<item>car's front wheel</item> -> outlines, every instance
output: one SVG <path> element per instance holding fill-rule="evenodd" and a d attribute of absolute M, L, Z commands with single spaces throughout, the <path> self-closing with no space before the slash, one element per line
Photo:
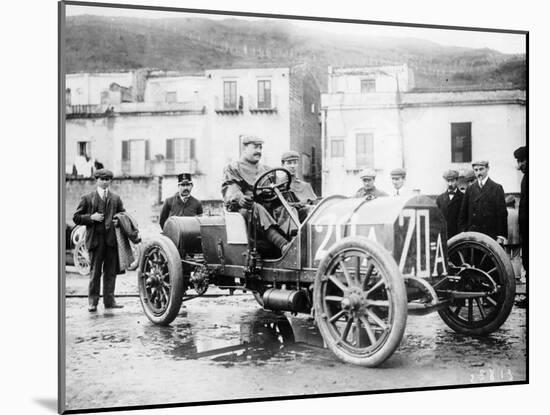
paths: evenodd
<path fill-rule="evenodd" d="M 138 286 L 141 303 L 145 314 L 153 323 L 161 325 L 168 325 L 175 319 L 180 309 L 184 292 L 184 284 L 181 261 L 177 248 L 171 240 L 165 236 L 160 235 L 154 239 L 148 241 L 142 245 L 138 274 Z"/>
<path fill-rule="evenodd" d="M 315 319 L 326 344 L 337 357 L 346 362 L 374 368 L 391 356 L 400 343 L 405 328 L 407 316 L 407 296 L 403 278 L 393 257 L 379 244 L 364 237 L 346 237 L 333 246 L 321 262 L 315 279 L 314 294 Z"/>

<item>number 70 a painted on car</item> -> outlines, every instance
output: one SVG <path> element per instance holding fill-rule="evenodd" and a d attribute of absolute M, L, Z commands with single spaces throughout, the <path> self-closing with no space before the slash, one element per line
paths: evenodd
<path fill-rule="evenodd" d="M 389 197 L 372 200 L 338 198 L 325 202 L 309 221 L 307 230 L 309 243 L 306 262 L 310 268 L 316 268 L 321 260 L 335 243 L 348 236 L 363 236 L 379 243 L 392 254 L 403 275 L 413 275 L 424 278 L 447 275 L 447 242 L 446 223 L 439 210 L 431 198 L 424 196 L 416 196 L 411 198 Z"/>

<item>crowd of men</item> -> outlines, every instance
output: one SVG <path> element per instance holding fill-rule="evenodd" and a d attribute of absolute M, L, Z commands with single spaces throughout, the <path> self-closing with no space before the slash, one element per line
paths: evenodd
<path fill-rule="evenodd" d="M 232 212 L 240 212 L 248 223 L 253 224 L 258 238 L 266 240 L 282 254 L 289 248 L 297 220 L 302 221 L 318 198 L 310 185 L 298 176 L 299 153 L 292 151 L 285 152 L 281 157 L 281 166 L 287 170 L 292 178 L 288 194 L 292 203 L 290 212 L 275 198 L 256 204 L 253 195 L 254 183 L 271 168 L 261 162 L 264 141 L 260 137 L 246 136 L 242 141 L 243 146 L 240 159 L 232 162 L 224 167 L 221 191 L 225 209 Z M 447 189 L 437 197 L 436 202 L 446 220 L 448 238 L 465 231 L 474 231 L 486 234 L 502 245 L 506 245 L 509 234 L 508 214 L 503 187 L 489 178 L 489 161 L 481 160 L 472 163 L 472 170 L 461 177 L 458 171 L 450 170 L 443 173 Z M 83 196 L 73 218 L 74 223 L 87 226 L 86 245 L 90 253 L 91 263 L 91 272 L 89 288 L 89 311 L 96 311 L 99 297 L 99 283 L 102 270 L 104 281 L 104 303 L 106 308 L 116 308 L 120 307 L 114 300 L 116 244 L 113 228 L 113 216 L 124 210 L 121 198 L 108 189 L 113 173 L 105 169 L 98 169 L 95 174 L 97 181 L 97 190 Z M 164 201 L 159 220 L 162 229 L 170 216 L 197 216 L 203 213 L 202 203 L 191 195 L 193 184 L 191 174 L 183 173 L 178 176 L 178 191 Z M 390 195 L 375 186 L 376 173 L 375 169 L 364 169 L 360 175 L 363 186 L 352 196 L 371 200 L 381 197 L 398 197 L 411 196 L 415 193 L 406 183 L 406 169 L 396 168 L 390 172 L 393 188 Z M 518 217 L 519 234 L 521 239 L 523 269 L 528 270 L 528 218 L 527 147 L 520 147 L 514 153 L 519 169 L 523 172 Z"/>

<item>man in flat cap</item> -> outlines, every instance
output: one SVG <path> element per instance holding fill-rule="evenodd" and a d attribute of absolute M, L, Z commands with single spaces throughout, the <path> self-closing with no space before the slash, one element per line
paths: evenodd
<path fill-rule="evenodd" d="M 528 154 L 526 146 L 521 146 L 513 152 L 518 165 L 518 169 L 523 173 L 520 189 L 520 197 L 518 215 L 519 232 L 521 240 L 522 258 L 522 263 L 527 275 L 528 271 L 528 256 L 529 252 L 528 247 L 528 189 Z"/>
<path fill-rule="evenodd" d="M 89 312 L 96 312 L 100 295 L 101 275 L 103 269 L 103 300 L 105 308 L 122 308 L 123 306 L 115 302 L 115 289 L 117 266 L 117 245 L 113 219 L 116 214 L 125 211 L 120 197 L 108 189 L 114 174 L 106 169 L 99 169 L 95 173 L 97 188 L 90 193 L 83 195 L 73 216 L 74 224 L 86 226 L 86 247 L 89 253 L 91 268 L 88 292 Z"/>
<path fill-rule="evenodd" d="M 379 197 L 383 197 L 388 196 L 388 194 L 376 188 L 374 183 L 376 178 L 376 171 L 370 168 L 366 168 L 360 172 L 360 178 L 363 182 L 363 186 L 355 192 L 355 197 L 358 198 L 364 197 L 367 200 L 372 200 Z"/>
<path fill-rule="evenodd" d="M 461 171 L 459 174 L 458 185 L 458 189 L 462 192 L 464 193 L 468 187 L 472 185 L 476 181 L 476 177 L 474 172 L 472 169 L 468 169 L 465 171 Z"/>
<path fill-rule="evenodd" d="M 315 201 L 317 197 L 310 184 L 311 183 L 306 182 L 299 178 L 297 172 L 299 164 L 299 153 L 295 151 L 287 151 L 281 155 L 281 165 L 290 172 L 292 179 L 290 189 L 301 203 L 311 203 Z"/>
<path fill-rule="evenodd" d="M 271 212 L 267 210 L 264 206 L 258 203 L 254 203 L 252 194 L 253 186 L 257 178 L 270 169 L 260 162 L 262 156 L 263 142 L 261 138 L 253 136 L 245 136 L 242 140 L 243 147 L 240 160 L 232 162 L 224 168 L 223 175 L 222 194 L 226 208 L 230 211 L 238 211 L 248 220 L 251 213 L 259 236 L 263 236 L 270 242 L 283 252 L 289 244 L 289 241 L 277 222 L 273 217 Z"/>
<path fill-rule="evenodd" d="M 447 190 L 436 198 L 436 203 L 443 215 L 447 224 L 447 238 L 449 239 L 453 236 L 459 233 L 458 222 L 461 206 L 464 195 L 457 187 L 459 173 L 454 170 L 449 170 L 443 173 L 443 178 L 446 182 Z"/>
<path fill-rule="evenodd" d="M 486 234 L 501 244 L 505 243 L 508 231 L 507 218 L 507 212 L 504 191 L 501 185 L 491 180 L 488 175 L 489 169 L 489 164 L 487 160 L 477 161 L 472 163 L 472 167 L 476 176 L 476 182 L 466 189 L 462 204 L 459 219 L 459 229 L 462 231 L 471 231 L 480 232 Z"/>
<path fill-rule="evenodd" d="M 394 187 L 393 196 L 410 196 L 414 193 L 405 185 L 406 179 L 406 170 L 403 168 L 396 168 L 391 171 L 390 174 L 392 181 Z"/>
<path fill-rule="evenodd" d="M 190 195 L 193 188 L 193 184 L 191 174 L 187 173 L 182 173 L 177 176 L 178 180 L 178 192 L 174 195 L 166 199 L 162 208 L 159 221 L 161 228 L 163 228 L 166 221 L 170 216 L 197 216 L 202 214 L 203 210 L 201 202 L 192 196 Z"/>

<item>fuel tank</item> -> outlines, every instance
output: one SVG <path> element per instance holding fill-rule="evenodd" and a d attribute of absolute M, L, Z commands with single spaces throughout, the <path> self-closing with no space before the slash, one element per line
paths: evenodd
<path fill-rule="evenodd" d="M 198 219 L 195 217 L 187 217 L 171 216 L 165 223 L 162 233 L 174 242 L 178 250 L 180 257 L 184 257 L 186 253 L 189 254 L 199 253 L 202 251 L 201 244 L 200 224 Z"/>

